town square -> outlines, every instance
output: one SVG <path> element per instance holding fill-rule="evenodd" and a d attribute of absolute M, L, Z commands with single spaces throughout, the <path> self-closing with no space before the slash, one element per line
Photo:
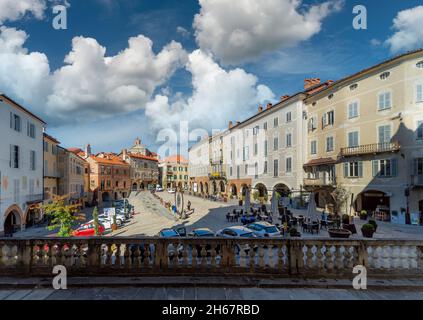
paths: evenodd
<path fill-rule="evenodd" d="M 340 0 L 313 1 L 269 0 L 200 0 L 147 2 L 127 0 L 105 1 L 0 0 L 0 300 L 223 300 L 252 302 L 232 307 L 209 306 L 208 315 L 260 316 L 260 306 L 253 301 L 302 300 L 423 300 L 423 46 L 421 30 L 423 7 L 418 1 L 401 2 L 387 1 L 386 15 L 374 18 L 379 6 L 368 0 L 361 4 Z M 206 310 L 200 306 L 169 304 L 161 309 L 161 315 L 197 317 Z"/>

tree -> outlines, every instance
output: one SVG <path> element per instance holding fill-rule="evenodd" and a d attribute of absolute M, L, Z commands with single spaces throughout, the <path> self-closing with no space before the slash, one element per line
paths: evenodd
<path fill-rule="evenodd" d="M 52 203 L 42 206 L 46 216 L 50 218 L 50 225 L 46 228 L 51 231 L 59 229 L 57 235 L 60 237 L 68 237 L 72 236 L 73 227 L 77 225 L 77 221 L 84 219 L 84 216 L 76 214 L 78 211 L 78 205 L 65 205 L 65 199 L 67 199 L 67 196 L 58 197 L 56 195 L 53 199 Z"/>
<path fill-rule="evenodd" d="M 99 218 L 98 209 L 96 206 L 93 210 L 93 214 L 92 212 L 94 224 L 95 234 L 97 237 L 100 234 L 99 229 Z"/>
<path fill-rule="evenodd" d="M 338 214 L 342 211 L 343 206 L 346 204 L 350 197 L 351 193 L 347 190 L 341 185 L 337 185 L 335 189 L 331 194 L 333 198 L 335 205 L 335 213 Z"/>

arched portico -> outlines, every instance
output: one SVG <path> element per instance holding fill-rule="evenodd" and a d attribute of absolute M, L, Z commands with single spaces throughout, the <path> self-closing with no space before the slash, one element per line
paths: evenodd
<path fill-rule="evenodd" d="M 6 235 L 10 235 L 24 227 L 25 215 L 19 206 L 15 205 L 11 205 L 5 212 L 4 217 L 4 223 L 3 227 L 5 236 Z"/>

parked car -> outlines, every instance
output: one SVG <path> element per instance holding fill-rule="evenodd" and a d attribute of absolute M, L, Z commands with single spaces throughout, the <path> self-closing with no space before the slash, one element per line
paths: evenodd
<path fill-rule="evenodd" d="M 241 226 L 235 226 L 231 227 L 225 228 L 217 232 L 216 235 L 217 237 L 234 238 L 239 237 L 250 238 L 254 238 L 255 236 L 251 229 Z"/>
<path fill-rule="evenodd" d="M 74 231 L 73 231 L 72 235 L 76 237 L 84 237 L 95 236 L 95 231 L 94 224 L 92 223 L 88 223 L 81 225 L 79 228 Z M 105 231 L 105 227 L 101 224 L 99 224 L 99 234 L 102 235 Z"/>
<path fill-rule="evenodd" d="M 281 237 L 281 235 L 280 231 L 276 226 L 269 223 L 260 221 L 261 222 L 257 222 L 247 225 L 247 228 L 251 230 L 257 237 Z"/>
<path fill-rule="evenodd" d="M 156 187 L 155 191 L 158 192 L 163 192 L 164 191 L 162 187 L 160 186 L 156 186 Z"/>
<path fill-rule="evenodd" d="M 105 230 L 109 230 L 111 229 L 112 221 L 111 223 L 110 219 L 103 218 L 99 218 L 99 224 L 103 225 L 105 229 Z M 94 224 L 94 220 L 92 220 L 87 223 L 89 223 Z"/>
<path fill-rule="evenodd" d="M 199 229 L 195 229 L 190 233 L 189 234 L 190 237 L 201 237 L 205 238 L 210 237 L 215 237 L 215 233 L 211 230 L 207 228 L 197 228 Z"/>
<path fill-rule="evenodd" d="M 176 193 L 176 189 L 172 188 L 168 188 L 167 191 L 168 193 L 172 194 Z"/>
<path fill-rule="evenodd" d="M 126 220 L 124 215 L 116 213 L 116 225 L 119 227 L 124 225 L 124 223 Z M 112 218 L 105 214 L 102 214 L 98 216 L 100 217 L 98 218 L 103 219 L 108 219 L 112 221 Z"/>

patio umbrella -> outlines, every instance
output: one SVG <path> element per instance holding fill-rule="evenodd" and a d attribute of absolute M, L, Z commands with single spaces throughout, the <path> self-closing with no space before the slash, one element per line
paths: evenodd
<path fill-rule="evenodd" d="M 315 194 L 311 192 L 310 197 L 307 212 L 307 216 L 310 220 L 311 222 L 316 221 L 318 221 L 317 207 L 316 205 L 315 198 Z"/>
<path fill-rule="evenodd" d="M 273 189 L 272 196 L 271 205 L 271 209 L 272 215 L 276 215 L 278 211 L 278 200 L 276 195 L 276 191 L 274 190 Z"/>
<path fill-rule="evenodd" d="M 245 200 L 245 209 L 246 213 L 248 213 L 250 209 L 250 191 L 247 187 L 246 189 Z"/>

